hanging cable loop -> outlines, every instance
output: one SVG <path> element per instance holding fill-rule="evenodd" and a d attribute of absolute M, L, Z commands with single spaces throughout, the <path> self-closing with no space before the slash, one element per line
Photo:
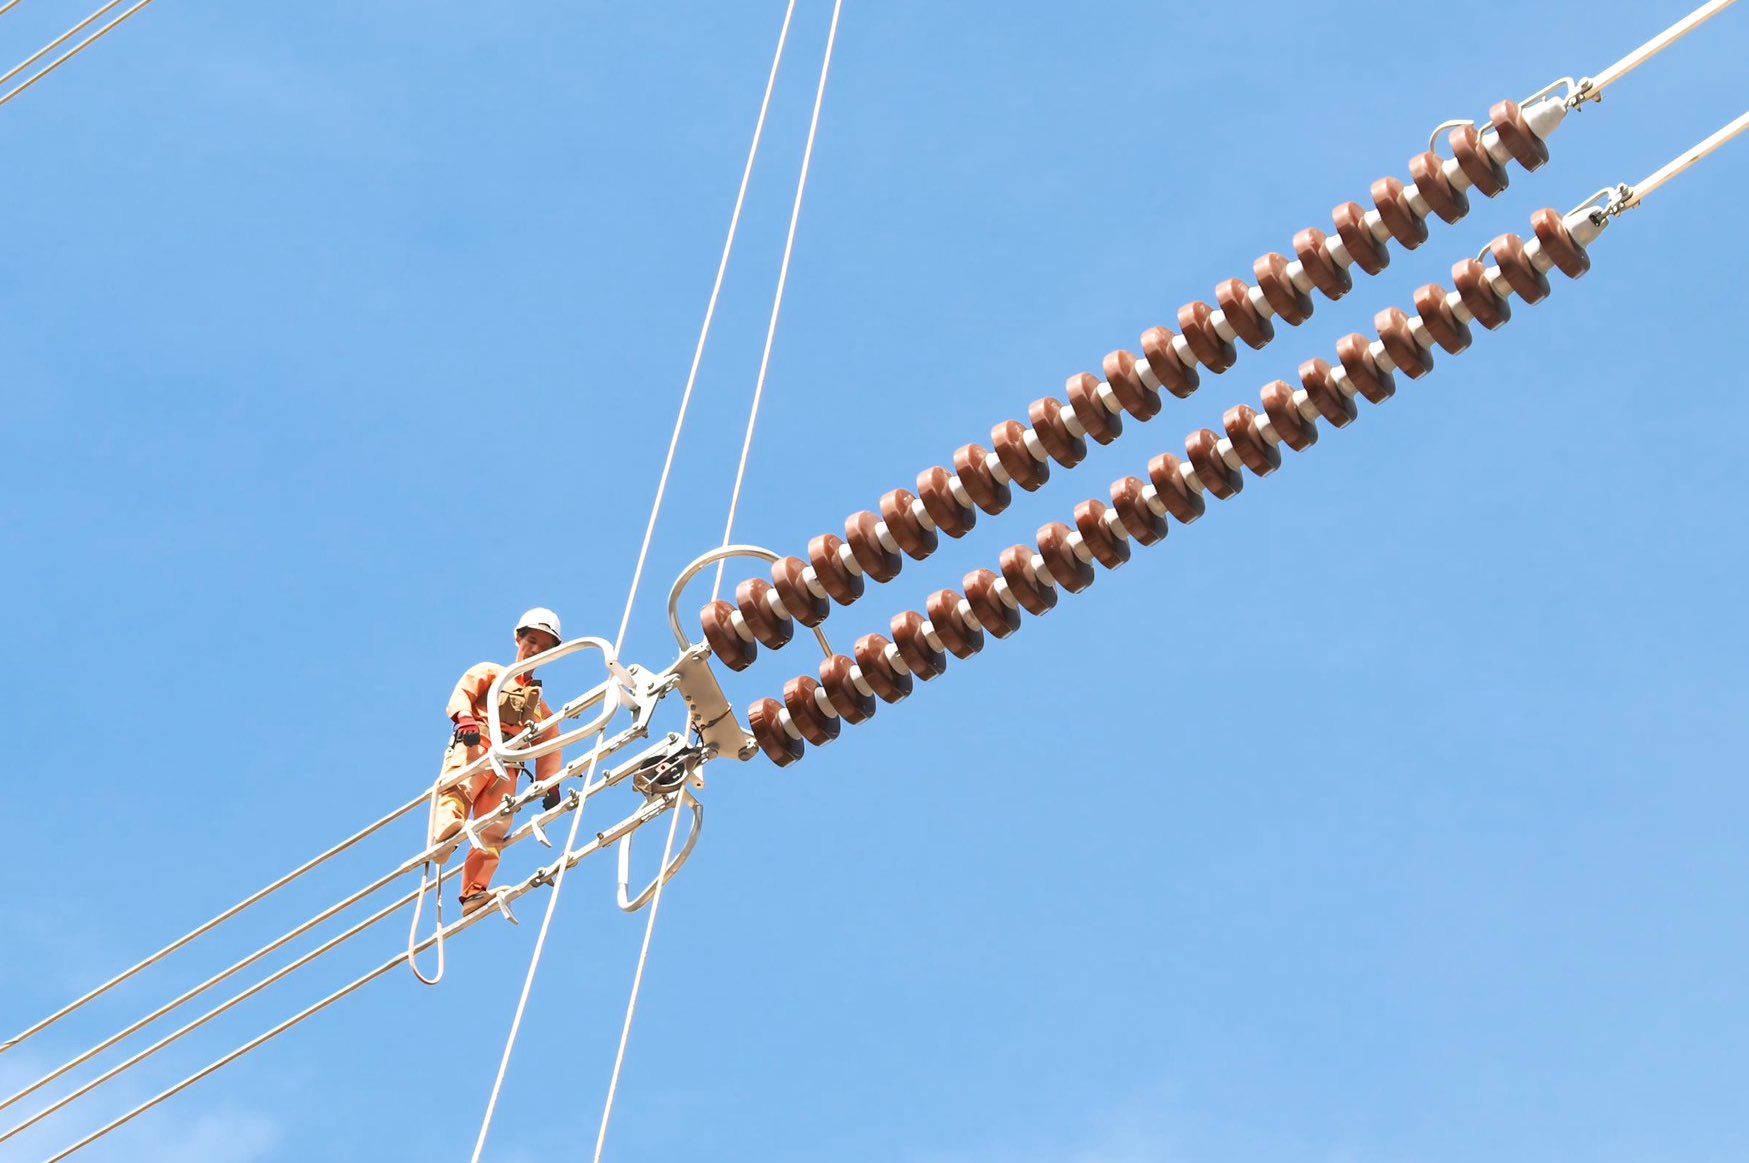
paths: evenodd
<path fill-rule="evenodd" d="M 618 844 L 618 907 L 627 913 L 639 911 L 650 902 L 655 893 L 684 866 L 698 840 L 702 827 L 703 805 L 683 787 L 669 797 L 669 806 L 664 810 L 678 813 L 682 806 L 690 807 L 692 816 L 687 837 L 679 851 L 670 859 L 664 854 L 665 862 L 656 878 L 635 897 L 628 896 L 632 834 L 628 833 Z"/>

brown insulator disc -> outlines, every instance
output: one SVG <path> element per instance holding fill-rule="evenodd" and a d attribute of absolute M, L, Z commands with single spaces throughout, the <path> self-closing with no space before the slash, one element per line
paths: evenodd
<path fill-rule="evenodd" d="M 1070 541 L 1073 531 L 1063 523 L 1053 522 L 1039 528 L 1037 536 L 1038 553 L 1058 585 L 1067 592 L 1078 593 L 1090 586 L 1094 579 L 1094 572 L 1090 563 L 1084 561 L 1073 551 Z"/>
<path fill-rule="evenodd" d="M 1173 344 L 1175 333 L 1165 327 L 1152 327 L 1141 336 L 1140 344 L 1151 371 L 1165 389 L 1178 398 L 1187 398 L 1198 388 L 1200 380 L 1194 363 L 1188 364 L 1183 361 Z"/>
<path fill-rule="evenodd" d="M 1370 341 L 1358 333 L 1352 333 L 1339 339 L 1336 350 L 1339 360 L 1351 383 L 1359 394 L 1375 404 L 1379 404 L 1391 398 L 1395 391 L 1394 376 L 1379 366 L 1370 349 Z"/>
<path fill-rule="evenodd" d="M 817 579 L 833 601 L 842 606 L 847 606 L 855 602 L 864 593 L 864 581 L 861 575 L 852 572 L 842 559 L 841 552 L 843 542 L 835 535 L 824 534 L 813 537 L 808 546 L 809 560 Z"/>
<path fill-rule="evenodd" d="M 1131 475 L 1114 482 L 1111 488 L 1112 507 L 1117 511 L 1125 528 L 1139 545 L 1146 546 L 1157 544 L 1168 536 L 1169 527 L 1164 518 L 1154 512 L 1145 499 L 1146 483 Z"/>
<path fill-rule="evenodd" d="M 782 728 L 780 716 L 783 709 L 776 699 L 764 698 L 750 706 L 747 713 L 749 728 L 761 751 L 777 766 L 787 766 L 801 759 L 806 747 L 800 739 L 793 738 Z"/>
<path fill-rule="evenodd" d="M 958 658 L 966 659 L 981 651 L 984 645 L 984 634 L 968 622 L 960 608 L 961 594 L 949 588 L 932 592 L 926 601 L 926 613 L 937 637 L 948 651 Z"/>
<path fill-rule="evenodd" d="M 1561 215 L 1552 208 L 1543 208 L 1532 216 L 1532 226 L 1544 252 L 1565 276 L 1576 279 L 1587 273 L 1591 266 L 1588 251 L 1573 238 Z"/>
<path fill-rule="evenodd" d="M 1054 607 L 1058 599 L 1055 587 L 1045 583 L 1034 574 L 1030 562 L 1034 550 L 1031 546 L 1015 545 L 1004 550 L 999 557 L 999 569 L 1010 591 L 1021 608 L 1036 616 L 1041 616 Z"/>
<path fill-rule="evenodd" d="M 1123 431 L 1121 415 L 1109 412 L 1098 395 L 1099 379 L 1090 373 L 1079 373 L 1066 381 L 1066 395 L 1077 419 L 1090 438 L 1102 445 L 1111 444 Z"/>
<path fill-rule="evenodd" d="M 1108 570 L 1117 568 L 1129 560 L 1131 553 L 1129 541 L 1112 530 L 1106 519 L 1108 507 L 1096 498 L 1079 502 L 1074 511 L 1075 526 L 1087 548 L 1099 564 Z"/>
<path fill-rule="evenodd" d="M 1335 384 L 1331 364 L 1321 359 L 1313 359 L 1301 363 L 1298 372 L 1302 385 L 1320 416 L 1338 428 L 1345 427 L 1355 419 L 1358 413 L 1355 402 Z"/>
<path fill-rule="evenodd" d="M 1535 304 L 1547 297 L 1550 289 L 1546 276 L 1536 268 L 1526 253 L 1523 241 L 1516 234 L 1506 233 L 1494 239 L 1489 248 L 1511 289 L 1528 304 Z"/>
<path fill-rule="evenodd" d="M 1521 108 L 1512 100 L 1503 100 L 1490 107 L 1490 120 L 1501 141 L 1516 160 L 1528 171 L 1535 171 L 1548 161 L 1549 155 L 1546 143 L 1531 128 Z"/>
<path fill-rule="evenodd" d="M 735 609 L 729 602 L 716 600 L 701 609 L 701 624 L 705 638 L 715 656 L 733 671 L 742 671 L 751 665 L 757 656 L 757 644 L 746 640 L 737 633 L 732 622 Z"/>
<path fill-rule="evenodd" d="M 1325 233 L 1315 228 L 1305 228 L 1294 236 L 1293 247 L 1303 269 L 1316 288 L 1330 300 L 1339 299 L 1352 288 L 1352 276 L 1344 266 L 1336 261 L 1328 249 L 1328 240 Z"/>
<path fill-rule="evenodd" d="M 1509 186 L 1509 178 L 1507 172 L 1482 145 L 1480 134 L 1472 124 L 1454 128 L 1448 136 L 1448 142 L 1461 169 L 1478 193 L 1486 197 L 1494 197 Z"/>
<path fill-rule="evenodd" d="M 1263 349 L 1274 337 L 1274 326 L 1249 299 L 1250 286 L 1239 279 L 1230 277 L 1215 288 L 1216 300 L 1230 327 L 1242 342 L 1254 350 Z"/>
<path fill-rule="evenodd" d="M 907 490 L 894 489 L 883 495 L 879 503 L 882 519 L 886 524 L 889 532 L 905 554 L 915 560 L 923 560 L 936 550 L 939 540 L 935 530 L 925 527 L 916 515 L 914 504 L 916 497 Z"/>
<path fill-rule="evenodd" d="M 1365 210 L 1357 202 L 1347 202 L 1334 208 L 1332 218 L 1339 237 L 1356 266 L 1369 275 L 1377 274 L 1389 266 L 1390 258 L 1388 248 L 1374 236 L 1365 219 Z"/>
<path fill-rule="evenodd" d="M 837 737 L 841 729 L 839 716 L 827 714 L 818 704 L 814 693 L 820 686 L 813 678 L 803 675 L 788 680 L 783 689 L 783 703 L 797 729 L 807 743 L 820 746 L 830 742 Z"/>
<path fill-rule="evenodd" d="M 1232 344 L 1220 336 L 1212 322 L 1214 308 L 1205 302 L 1195 301 L 1181 307 L 1176 315 L 1180 330 L 1196 358 L 1211 371 L 1218 374 L 1230 368 L 1236 360 L 1236 353 Z"/>
<path fill-rule="evenodd" d="M 1190 524 L 1202 516 L 1206 507 L 1205 499 L 1182 478 L 1180 459 L 1171 453 L 1161 453 L 1150 460 L 1146 471 L 1159 499 L 1171 516 L 1181 524 Z"/>
<path fill-rule="evenodd" d="M 1469 200 L 1464 191 L 1457 188 L 1443 170 L 1443 158 L 1431 151 L 1425 151 L 1411 159 L 1409 165 L 1411 176 L 1423 200 L 1435 214 L 1448 224 L 1457 222 L 1469 212 Z"/>
<path fill-rule="evenodd" d="M 864 680 L 881 700 L 893 704 L 909 696 L 913 686 L 911 676 L 898 670 L 885 653 L 890 642 L 879 634 L 866 634 L 856 640 L 853 651 Z"/>
<path fill-rule="evenodd" d="M 825 620 L 830 610 L 829 600 L 818 595 L 805 583 L 804 572 L 807 566 L 800 558 L 789 556 L 774 562 L 771 568 L 771 576 L 780 601 L 796 620 L 806 627 L 815 627 Z"/>
<path fill-rule="evenodd" d="M 860 511 L 847 518 L 845 524 L 845 542 L 850 546 L 852 554 L 868 578 L 878 583 L 889 581 L 900 572 L 903 564 L 899 554 L 887 548 L 880 539 L 876 527 L 880 520 L 871 511 Z"/>
<path fill-rule="evenodd" d="M 1142 380 L 1134 357 L 1129 351 L 1119 349 L 1110 353 L 1103 359 L 1102 370 L 1121 408 L 1139 421 L 1145 422 L 1161 410 L 1160 394 Z"/>
<path fill-rule="evenodd" d="M 854 660 L 846 656 L 835 654 L 822 661 L 819 672 L 821 686 L 842 720 L 852 725 L 865 721 L 874 715 L 876 708 L 875 697 L 863 693 L 855 684 L 852 675 Z"/>
<path fill-rule="evenodd" d="M 1225 500 L 1237 495 L 1243 488 L 1243 475 L 1227 464 L 1217 447 L 1220 438 L 1213 430 L 1201 429 L 1189 435 L 1185 442 L 1187 458 L 1207 492 L 1219 499 Z"/>
<path fill-rule="evenodd" d="M 944 673 L 947 665 L 945 653 L 931 645 L 924 633 L 925 619 L 917 611 L 905 611 L 891 618 L 890 627 L 893 641 L 906 665 L 917 680 L 928 681 Z"/>
<path fill-rule="evenodd" d="M 736 603 L 747 626 L 759 643 L 770 649 L 779 649 L 788 643 L 793 636 L 795 623 L 789 618 L 780 618 L 771 608 L 767 597 L 773 592 L 773 585 L 762 578 L 749 578 L 739 584 L 736 591 Z"/>
<path fill-rule="evenodd" d="M 916 481 L 918 493 L 927 512 L 941 533 L 956 539 L 965 536 L 976 524 L 977 508 L 961 502 L 952 489 L 952 475 L 944 467 L 936 466 L 920 472 Z"/>
<path fill-rule="evenodd" d="M 1453 265 L 1451 274 L 1462 302 L 1475 321 L 1491 331 L 1511 319 L 1510 298 L 1498 292 L 1486 276 L 1487 268 L 1476 259 L 1465 259 Z"/>
<path fill-rule="evenodd" d="M 978 508 L 991 515 L 999 514 L 1011 504 L 1012 495 L 1008 485 L 998 481 L 988 464 L 988 450 L 977 444 L 968 444 L 960 447 L 953 456 L 954 470 L 967 494 Z"/>
<path fill-rule="evenodd" d="M 1459 354 L 1471 344 L 1471 333 L 1468 325 L 1458 319 L 1450 304 L 1446 290 L 1437 284 L 1426 284 L 1415 291 L 1414 298 L 1416 310 L 1428 332 L 1442 349 L 1449 354 Z"/>
<path fill-rule="evenodd" d="M 1260 393 L 1265 412 L 1281 441 L 1294 451 L 1303 451 L 1316 442 L 1318 434 L 1315 422 L 1305 419 L 1293 399 L 1294 389 L 1284 381 L 1276 380 L 1265 386 Z"/>
<path fill-rule="evenodd" d="M 1035 435 L 1047 454 L 1065 468 L 1073 467 L 1085 459 L 1087 449 L 1084 439 L 1072 435 L 1063 419 L 1061 402 L 1052 397 L 1045 397 L 1035 401 L 1030 407 L 1028 414 Z"/>
<path fill-rule="evenodd" d="M 998 575 L 987 569 L 981 569 L 964 575 L 963 586 L 967 602 L 974 616 L 984 630 L 997 639 L 1005 638 L 1017 631 L 1021 621 L 1018 609 L 1003 601 L 997 592 Z"/>
<path fill-rule="evenodd" d="M 1387 355 L 1400 371 L 1412 379 L 1419 379 L 1433 369 L 1434 361 L 1431 351 L 1422 347 L 1416 340 L 1412 332 L 1408 316 L 1399 308 L 1391 307 L 1377 313 L 1374 322 Z"/>
<path fill-rule="evenodd" d="M 1405 185 L 1393 175 L 1376 180 L 1371 186 L 1370 193 L 1381 220 L 1390 233 L 1392 238 L 1406 249 L 1413 250 L 1428 238 L 1428 231 L 1425 219 L 1416 212 L 1405 192 Z"/>
<path fill-rule="evenodd" d="M 1281 455 L 1279 448 L 1266 440 L 1256 429 L 1257 413 L 1247 405 L 1236 405 L 1223 414 L 1223 427 L 1231 444 L 1244 466 L 1257 476 L 1267 476 L 1281 466 Z"/>
<path fill-rule="evenodd" d="M 1026 428 L 1017 421 L 1008 420 L 992 428 L 991 437 L 999 461 L 1015 485 L 1026 491 L 1035 491 L 1048 481 L 1050 473 L 1049 462 L 1036 459 L 1025 443 Z"/>
<path fill-rule="evenodd" d="M 1288 260 L 1280 254 L 1272 252 L 1257 258 L 1253 265 L 1253 274 L 1269 305 L 1287 325 L 1296 326 L 1312 316 L 1314 308 L 1311 298 L 1294 283 L 1287 273 Z"/>

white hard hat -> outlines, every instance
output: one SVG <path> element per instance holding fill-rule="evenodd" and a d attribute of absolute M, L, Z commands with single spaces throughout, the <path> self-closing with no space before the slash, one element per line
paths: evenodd
<path fill-rule="evenodd" d="M 536 607 L 525 612 L 518 621 L 515 629 L 519 632 L 528 629 L 540 630 L 552 635 L 555 641 L 562 642 L 561 623 L 558 615 L 550 609 Z"/>

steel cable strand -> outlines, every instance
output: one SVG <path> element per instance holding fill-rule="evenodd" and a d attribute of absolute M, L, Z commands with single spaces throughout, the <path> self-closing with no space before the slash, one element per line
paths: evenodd
<path fill-rule="evenodd" d="M 623 648 L 677 452 L 677 448 L 746 197 L 796 6 L 795 0 L 790 0 L 785 12 L 723 250 L 706 313 L 634 570 L 615 642 L 616 657 Z M 540 962 L 573 851 L 581 815 L 581 809 L 568 835 L 563 855 L 558 862 L 546 908 L 476 1140 L 472 1160 L 478 1163 L 486 1144 Z"/>
<path fill-rule="evenodd" d="M 72 38 L 106 14 L 121 5 L 126 0 L 108 0 L 101 7 L 28 57 L 0 75 L 0 87 L 27 70 L 38 61 Z"/>
<path fill-rule="evenodd" d="M 733 526 L 753 441 L 757 417 L 769 367 L 815 143 L 842 10 L 842 0 L 835 1 L 790 218 L 755 389 L 721 543 L 725 547 L 731 543 Z M 675 797 L 673 813 L 665 843 L 621 1031 L 593 1155 L 594 1163 L 601 1161 L 639 999 L 660 906 L 669 876 L 669 863 L 686 793 L 683 785 Z M 719 563 L 713 598 L 721 583 L 724 563 Z"/>
<path fill-rule="evenodd" d="M 668 878 L 668 868 L 681 814 L 680 809 L 686 797 L 684 787 L 676 796 L 672 816 L 662 855 L 655 887 L 635 971 L 593 1155 L 594 1163 L 601 1163 L 611 1114 L 615 1103 L 632 1025 L 637 1008 L 656 921 Z"/>
<path fill-rule="evenodd" d="M 0 1134 L 0 1143 L 5 1142 L 211 1021 L 372 927 L 413 901 L 416 893 L 408 893 L 316 948 L 304 954 L 115 1066 L 57 1099 L 28 1118 Z M 461 870 L 449 869 L 439 875 L 439 892 L 443 881 Z"/>
<path fill-rule="evenodd" d="M 429 792 L 419 795 L 213 917 L 187 933 L 0 1044 L 0 1053 L 18 1046 L 227 921 L 260 902 L 429 801 Z M 438 847 L 434 845 L 346 903 L 352 903 L 399 876 L 418 868 L 423 860 Z M 583 699 L 552 716 L 552 723 L 576 716 L 586 707 Z M 488 761 L 483 757 L 455 774 L 456 781 L 487 767 Z M 514 744 L 525 740 L 549 724 L 544 722 L 525 729 L 510 741 Z M 302 928 L 261 952 L 267 952 L 302 932 Z M 9 1104 L 26 1091 L 0 1103 L 0 1109 Z M 250 963 L 248 958 L 237 967 Z"/>
<path fill-rule="evenodd" d="M 440 846 L 434 845 L 245 957 L 222 970 L 87 1050 L 0 1102 L 0 1109 L 4 1109 L 86 1062 L 184 1004 L 409 873 L 428 864 Z M 572 809 L 574 801 L 535 818 L 508 836 L 501 847 L 507 849 L 533 835 L 542 820 Z M 539 798 L 547 790 L 547 782 L 557 787 L 558 781 L 575 774 L 580 765 L 574 762 L 552 780 L 530 788 L 515 801 L 516 807 Z M 601 782 L 603 787 L 624 777 L 621 773 Z"/>
<path fill-rule="evenodd" d="M 395 821 L 424 802 L 424 794 L 391 812 L 261 889 L 240 901 L 129 968 L 119 973 L 75 1000 L 0 1044 L 0 1053 L 14 1048 L 207 933 Z M 7 1099 L 0 1108 L 14 1100 Z"/>
<path fill-rule="evenodd" d="M 871 581 L 882 584 L 898 576 L 907 560 L 922 560 L 936 551 L 941 535 L 962 538 L 974 527 L 980 512 L 994 517 L 1009 507 L 1013 487 L 1035 492 L 1049 481 L 1053 465 L 1069 471 L 1086 457 L 1088 439 L 1106 445 L 1122 437 L 1124 416 L 1144 423 L 1160 412 L 1162 391 L 1186 399 L 1199 387 L 1198 369 L 1218 375 L 1233 367 L 1242 346 L 1260 350 L 1275 338 L 1274 319 L 1295 326 L 1313 314 L 1313 292 L 1333 300 L 1349 292 L 1356 271 L 1373 275 L 1389 264 L 1392 244 L 1415 250 L 1435 220 L 1455 222 L 1468 214 L 1470 192 L 1493 198 L 1507 188 L 1510 165 L 1537 170 L 1548 160 L 1547 138 L 1580 103 L 1601 93 L 1563 78 L 1519 104 L 1496 102 L 1480 130 L 1470 121 L 1448 122 L 1451 158 L 1429 149 L 1409 161 L 1410 183 L 1388 176 L 1371 184 L 1372 210 L 1350 201 L 1333 210 L 1333 236 L 1312 228 L 1295 235 L 1291 258 L 1270 252 L 1253 263 L 1254 286 L 1232 278 L 1216 287 L 1215 304 L 1193 301 L 1177 311 L 1178 333 L 1159 326 L 1142 335 L 1139 354 L 1120 349 L 1107 354 L 1099 371 L 1069 376 L 1062 399 L 1046 395 L 1032 403 L 1024 420 L 1006 420 L 991 429 L 991 450 L 975 443 L 960 446 L 948 467 L 934 465 L 916 476 L 916 493 L 900 488 L 884 493 L 875 509 L 850 514 L 842 533 L 813 537 L 804 555 L 778 559 L 767 579 L 747 579 L 729 602 L 716 598 L 700 610 L 700 623 L 716 657 L 734 671 L 751 666 L 761 648 L 779 650 L 793 638 L 794 622 L 817 628 L 836 606 L 855 603 Z M 1713 0 L 1599 74 L 1607 86 L 1659 53 L 1736 0 Z M 1551 94 L 1563 85 L 1571 91 L 1565 97 Z"/>
<path fill-rule="evenodd" d="M 641 585 L 642 573 L 665 497 L 667 484 L 677 453 L 677 449 L 733 248 L 762 137 L 797 1 L 789 0 L 784 17 L 731 216 L 730 222 L 673 430 L 631 584 L 631 592 L 635 595 Z M 629 602 L 616 636 L 616 643 L 623 644 L 631 616 L 631 606 Z"/>
<path fill-rule="evenodd" d="M 50 1158 L 44 1163 L 58 1163 L 178 1094 L 190 1086 L 263 1045 L 399 966 L 408 959 L 404 950 L 381 965 L 335 991 L 116 1118 Z M 606 830 L 567 858 L 572 865 L 610 845 L 649 821 L 672 805 L 651 803 L 644 805 L 630 816 Z M 504 897 L 506 905 L 547 882 L 548 870 L 542 870 Z M 452 922 L 445 930 L 444 939 L 450 939 L 486 917 L 486 911 L 482 910 Z M 416 952 L 423 952 L 438 939 L 434 936 L 420 943 Z"/>
<path fill-rule="evenodd" d="M 720 547 L 730 546 L 741 492 L 755 434 L 756 423 L 766 384 L 797 233 L 804 195 L 810 171 L 826 86 L 834 52 L 843 0 L 837 0 L 834 7 L 796 187 L 757 377 Z M 726 561 L 719 562 L 712 592 L 713 602 L 720 592 Z"/>
<path fill-rule="evenodd" d="M 52 73 L 150 4 L 153 0 L 138 0 L 134 5 L 17 86 L 0 96 L 0 107 L 4 106 Z M 31 59 L 35 60 L 103 14 L 115 7 L 118 0 L 112 0 L 100 10 Z M 27 62 L 0 78 L 2 84 L 31 62 Z"/>

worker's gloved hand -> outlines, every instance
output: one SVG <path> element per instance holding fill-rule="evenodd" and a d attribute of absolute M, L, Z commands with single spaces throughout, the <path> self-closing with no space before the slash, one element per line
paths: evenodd
<path fill-rule="evenodd" d="M 456 724 L 454 739 L 469 747 L 477 746 L 481 740 L 481 726 L 477 720 L 467 715 L 462 715 L 455 720 Z"/>
<path fill-rule="evenodd" d="M 542 806 L 543 810 L 550 811 L 558 807 L 562 800 L 562 796 L 559 786 L 556 784 L 543 795 Z"/>

